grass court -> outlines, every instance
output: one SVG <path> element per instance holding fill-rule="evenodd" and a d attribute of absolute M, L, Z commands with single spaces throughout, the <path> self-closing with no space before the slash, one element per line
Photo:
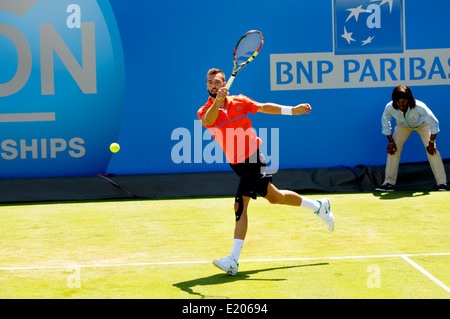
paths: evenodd
<path fill-rule="evenodd" d="M 335 231 L 328 232 L 325 225 L 308 210 L 294 207 L 271 205 L 262 198 L 251 202 L 249 208 L 249 229 L 241 256 L 239 274 L 235 277 L 227 275 L 212 265 L 212 259 L 225 257 L 231 252 L 234 224 L 233 197 L 157 200 L 134 200 L 9 204 L 0 205 L 0 299 L 118 298 L 173 299 L 319 299 L 327 298 L 440 299 L 450 298 L 450 195 L 446 192 L 417 192 L 338 194 L 328 194 L 335 219 Z M 306 196 L 317 199 L 325 195 L 310 194 Z"/>

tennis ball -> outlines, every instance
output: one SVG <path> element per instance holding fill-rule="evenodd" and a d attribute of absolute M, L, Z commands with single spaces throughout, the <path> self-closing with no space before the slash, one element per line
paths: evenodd
<path fill-rule="evenodd" d="M 120 145 L 117 143 L 112 143 L 110 146 L 110 151 L 113 153 L 117 153 L 120 149 Z"/>

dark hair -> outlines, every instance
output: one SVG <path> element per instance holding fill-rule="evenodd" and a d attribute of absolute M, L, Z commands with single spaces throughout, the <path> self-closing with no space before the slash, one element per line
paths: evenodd
<path fill-rule="evenodd" d="M 402 85 L 398 86 L 393 90 L 392 94 L 393 108 L 398 109 L 396 101 L 400 99 L 406 99 L 408 102 L 408 106 L 411 108 L 415 108 L 416 104 L 416 102 L 413 95 L 411 89 L 407 86 Z"/>
<path fill-rule="evenodd" d="M 223 71 L 219 69 L 213 68 L 211 69 L 207 72 L 207 77 L 209 77 L 211 75 L 222 74 L 222 75 L 225 81 L 225 75 Z"/>

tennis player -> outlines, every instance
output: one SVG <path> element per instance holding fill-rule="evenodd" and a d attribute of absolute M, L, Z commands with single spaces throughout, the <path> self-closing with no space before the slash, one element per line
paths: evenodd
<path fill-rule="evenodd" d="M 236 96 L 228 95 L 224 72 L 218 69 L 210 69 L 207 74 L 207 88 L 210 96 L 206 104 L 199 109 L 197 114 L 204 126 L 208 128 L 214 138 L 222 148 L 229 163 L 234 172 L 241 178 L 236 194 L 234 208 L 236 219 L 233 247 L 230 256 L 217 260 L 213 260 L 214 265 L 231 275 L 236 275 L 239 267 L 238 261 L 247 231 L 248 221 L 248 216 L 247 212 L 250 199 L 256 199 L 258 194 L 266 199 L 272 204 L 279 204 L 303 207 L 312 211 L 327 225 L 329 231 L 334 231 L 334 219 L 331 211 L 329 198 L 324 198 L 314 201 L 289 190 L 280 190 L 272 184 L 272 176 L 265 172 L 265 159 L 259 148 L 262 142 L 252 128 L 252 124 L 247 114 L 259 112 L 269 114 L 298 115 L 310 113 L 311 109 L 310 104 L 300 104 L 294 107 L 280 105 L 273 103 L 258 103 L 242 95 Z"/>

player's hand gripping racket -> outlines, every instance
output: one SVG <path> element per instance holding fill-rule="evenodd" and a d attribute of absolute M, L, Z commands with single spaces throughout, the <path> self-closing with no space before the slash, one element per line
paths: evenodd
<path fill-rule="evenodd" d="M 236 46 L 234 50 L 233 56 L 233 60 L 234 66 L 233 71 L 228 81 L 226 87 L 228 91 L 229 89 L 239 71 L 256 57 L 260 51 L 262 47 L 264 39 L 262 33 L 256 30 L 251 30 L 244 34 L 239 41 Z"/>

